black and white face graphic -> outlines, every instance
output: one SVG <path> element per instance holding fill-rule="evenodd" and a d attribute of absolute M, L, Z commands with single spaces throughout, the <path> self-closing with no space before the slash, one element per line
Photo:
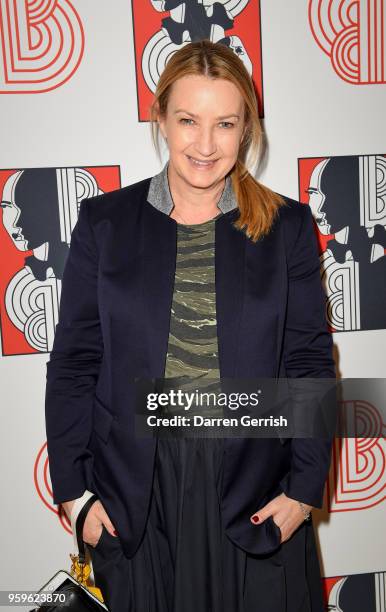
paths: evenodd
<path fill-rule="evenodd" d="M 77 219 L 79 202 L 85 197 L 101 193 L 93 176 L 88 172 L 80 168 L 75 169 L 38 168 L 18 171 L 11 175 L 5 184 L 1 200 L 1 204 L 3 211 L 3 226 L 11 238 L 16 248 L 20 251 L 33 251 L 33 256 L 39 261 L 49 261 L 54 269 L 61 270 L 63 266 L 62 256 L 69 248 L 71 233 Z M 60 256 L 59 261 L 55 261 L 56 255 Z"/>
<path fill-rule="evenodd" d="M 58 306 L 60 302 L 61 282 L 71 240 L 71 234 L 78 218 L 79 205 L 82 199 L 102 193 L 93 175 L 82 168 L 38 168 L 16 171 L 6 180 L 1 196 L 2 218 L 3 226 L 11 240 L 7 245 L 8 251 L 3 257 L 15 258 L 15 250 L 27 254 L 23 259 L 17 259 L 19 267 L 6 277 L 4 300 L 7 316 L 32 348 L 39 351 L 49 351 L 53 341 L 55 325 L 58 319 Z M 5 344 L 16 345 L 18 340 L 12 341 L 9 333 L 4 338 Z"/>
<path fill-rule="evenodd" d="M 359 224 L 360 220 L 358 196 L 358 159 L 354 157 L 341 157 L 339 158 L 331 158 L 321 161 L 314 169 L 311 176 L 308 191 L 310 197 L 309 202 L 315 220 L 322 235 L 335 234 L 351 224 Z"/>
<path fill-rule="evenodd" d="M 386 327 L 386 160 L 384 156 L 343 156 L 320 161 L 313 169 L 307 190 L 309 194 L 309 204 L 320 234 L 332 237 L 327 243 L 327 248 L 322 257 L 322 266 L 328 301 L 327 306 L 327 314 L 329 322 L 336 331 L 350 331 L 362 329 L 382 329 Z"/>
<path fill-rule="evenodd" d="M 20 171 L 11 176 L 4 187 L 2 199 L 3 215 L 3 225 L 18 250 L 23 251 L 33 250 L 48 242 L 60 239 L 60 227 L 58 206 L 56 204 L 58 197 L 55 169 L 37 169 Z"/>
<path fill-rule="evenodd" d="M 356 574 L 343 577 L 335 583 L 330 591 L 327 610 L 330 612 L 364 612 L 386 612 L 386 601 L 384 596 L 386 584 L 386 572 L 376 572 L 374 573 Z"/>
<path fill-rule="evenodd" d="M 21 212 L 15 201 L 14 192 L 17 182 L 23 171 L 18 171 L 9 178 L 4 187 L 1 202 L 3 226 L 11 238 L 15 247 L 20 251 L 28 251 L 28 242 L 25 238 L 22 231 L 19 220 Z"/>

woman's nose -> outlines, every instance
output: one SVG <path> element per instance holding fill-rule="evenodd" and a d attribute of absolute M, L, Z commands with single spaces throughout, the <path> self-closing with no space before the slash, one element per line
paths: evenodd
<path fill-rule="evenodd" d="M 197 135 L 196 142 L 196 148 L 199 153 L 203 156 L 209 156 L 213 154 L 216 150 L 215 136 L 212 129 L 200 129 Z"/>

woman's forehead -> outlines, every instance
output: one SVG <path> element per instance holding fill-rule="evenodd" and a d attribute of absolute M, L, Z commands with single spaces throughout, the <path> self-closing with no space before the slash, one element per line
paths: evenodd
<path fill-rule="evenodd" d="M 206 115 L 211 111 L 219 117 L 227 117 L 233 114 L 239 115 L 244 103 L 243 98 L 237 87 L 231 82 L 225 79 L 211 79 L 204 77 L 198 79 L 196 75 L 189 75 L 176 80 L 171 87 L 168 103 L 168 108 L 173 114 L 181 111 L 190 113 L 198 116 L 202 112 Z M 200 110 L 199 103 L 202 107 Z"/>

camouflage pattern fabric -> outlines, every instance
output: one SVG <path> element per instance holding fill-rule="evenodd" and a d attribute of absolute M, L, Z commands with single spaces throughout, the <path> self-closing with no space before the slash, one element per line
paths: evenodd
<path fill-rule="evenodd" d="M 217 391 L 220 376 L 218 358 L 215 281 L 215 221 L 222 213 L 214 218 L 201 224 L 177 224 L 177 252 L 175 278 L 165 370 L 165 390 L 179 388 L 186 392 L 198 391 L 203 392 Z M 222 416 L 222 410 L 217 407 L 193 407 L 189 411 L 189 416 L 205 412 L 205 416 Z M 168 406 L 164 412 L 173 413 L 174 407 Z"/>

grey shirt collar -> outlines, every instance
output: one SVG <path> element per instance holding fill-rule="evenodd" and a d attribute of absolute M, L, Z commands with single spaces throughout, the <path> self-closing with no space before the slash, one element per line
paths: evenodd
<path fill-rule="evenodd" d="M 169 159 L 161 172 L 151 178 L 147 199 L 154 207 L 168 215 L 170 214 L 174 206 L 170 190 L 167 171 L 169 162 Z M 225 185 L 219 201 L 217 205 L 222 213 L 226 213 L 238 207 L 233 189 L 231 177 L 228 175 L 225 179 Z"/>

